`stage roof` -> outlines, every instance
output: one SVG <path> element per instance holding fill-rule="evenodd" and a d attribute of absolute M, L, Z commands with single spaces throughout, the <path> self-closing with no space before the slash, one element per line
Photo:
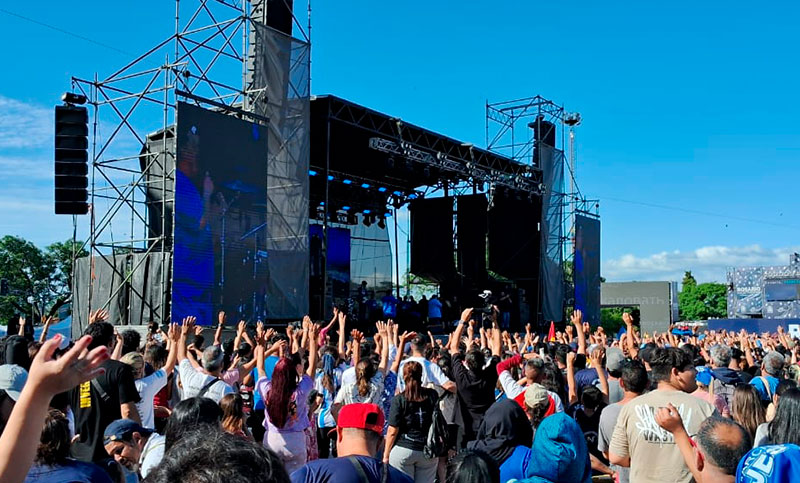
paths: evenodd
<path fill-rule="evenodd" d="M 383 194 L 399 191 L 408 194 L 421 187 L 475 180 L 489 182 L 526 192 L 541 181 L 541 171 L 536 168 L 426 129 L 332 95 L 313 96 L 311 102 L 311 170 L 318 175 L 311 178 L 312 207 L 324 192 L 325 179 L 331 179 L 329 189 L 343 179 L 351 180 L 350 185 L 381 186 L 387 188 Z M 340 187 L 333 189 L 343 196 L 345 189 Z M 326 163 L 330 177 L 326 178 Z"/>

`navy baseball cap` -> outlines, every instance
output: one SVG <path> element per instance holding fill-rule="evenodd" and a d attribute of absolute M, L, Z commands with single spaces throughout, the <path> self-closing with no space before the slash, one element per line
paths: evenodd
<path fill-rule="evenodd" d="M 115 441 L 130 441 L 132 433 L 137 432 L 144 436 L 150 435 L 154 432 L 143 427 L 134 421 L 129 419 L 118 419 L 108 425 L 105 430 L 103 444 L 106 445 Z"/>

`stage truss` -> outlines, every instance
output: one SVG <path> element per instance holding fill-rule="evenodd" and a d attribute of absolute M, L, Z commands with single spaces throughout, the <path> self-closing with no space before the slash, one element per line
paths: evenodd
<path fill-rule="evenodd" d="M 599 200 L 588 199 L 581 193 L 576 174 L 575 128 L 580 122 L 580 115 L 567 113 L 563 107 L 541 96 L 531 97 L 486 104 L 485 128 L 487 149 L 507 157 L 521 164 L 534 165 L 534 151 L 550 154 L 540 156 L 544 185 L 543 222 L 548 229 L 542 238 L 542 281 L 540 285 L 540 302 L 548 297 L 544 292 L 547 279 L 557 276 L 561 278 L 559 285 L 563 287 L 561 298 L 567 303 L 561 310 L 551 307 L 551 316 L 556 320 L 563 320 L 557 314 L 563 314 L 565 306 L 571 306 L 572 280 L 566 280 L 564 274 L 568 272 L 574 261 L 575 237 L 575 215 L 580 214 L 599 218 Z M 555 129 L 555 145 L 551 147 L 545 146 L 540 139 L 536 139 L 531 125 L 538 121 L 551 122 Z M 552 270 L 547 274 L 547 260 L 554 262 L 560 267 L 557 274 Z M 565 147 L 569 143 L 569 161 L 565 155 Z M 565 185 L 564 174 L 569 177 L 569 187 Z"/>
<path fill-rule="evenodd" d="M 90 234 L 84 245 L 90 252 L 89 280 L 81 284 L 86 288 L 84 312 L 107 307 L 120 291 L 130 290 L 129 298 L 137 298 L 149 305 L 147 310 L 157 322 L 169 321 L 167 292 L 161 289 L 158 297 L 148 297 L 130 282 L 144 268 L 151 257 L 159 257 L 162 268 L 171 265 L 172 211 L 166 205 L 174 203 L 174 146 L 169 146 L 167 134 L 175 125 L 178 101 L 186 102 L 264 124 L 270 123 L 265 113 L 267 86 L 257 84 L 264 79 L 252 73 L 267 68 L 256 64 L 254 43 L 266 27 L 267 1 L 221 0 L 175 0 L 174 5 L 175 30 L 172 35 L 105 78 L 72 78 L 72 91 L 85 95 L 91 110 L 91 165 Z M 296 38 L 287 37 L 293 50 L 288 56 L 292 62 L 304 63 L 305 74 L 289 78 L 289 89 L 295 97 L 310 97 L 310 77 L 307 69 L 310 57 L 310 3 L 305 19 L 291 11 L 292 30 Z M 123 281 L 110 296 L 93 297 L 94 278 L 100 264 Z M 158 190 L 162 204 L 157 228 L 149 217 L 146 191 Z M 139 153 L 143 145 L 159 133 L 163 143 L 161 153 Z M 171 270 L 160 270 L 160 287 L 169 287 Z M 303 232 L 291 233 L 289 238 L 307 240 L 307 223 Z M 114 260 L 117 255 L 137 254 L 122 265 Z M 285 151 L 290 140 L 277 149 Z M 292 2 L 283 4 L 288 12 Z"/>

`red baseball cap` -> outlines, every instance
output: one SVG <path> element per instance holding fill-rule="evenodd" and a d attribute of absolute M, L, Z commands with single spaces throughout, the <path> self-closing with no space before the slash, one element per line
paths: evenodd
<path fill-rule="evenodd" d="M 379 434 L 383 434 L 384 418 L 383 411 L 376 404 L 360 403 L 354 403 L 343 406 L 340 411 L 337 426 L 340 428 L 351 428 L 371 430 Z"/>

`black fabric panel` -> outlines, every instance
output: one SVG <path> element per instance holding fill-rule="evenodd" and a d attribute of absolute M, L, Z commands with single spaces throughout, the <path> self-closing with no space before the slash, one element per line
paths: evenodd
<path fill-rule="evenodd" d="M 489 210 L 488 233 L 489 255 L 489 269 L 498 274 L 513 280 L 527 280 L 538 279 L 539 275 L 540 241 L 539 222 L 541 218 L 541 200 L 535 197 L 532 201 L 525 196 L 518 200 L 514 193 L 506 193 L 498 190 L 494 195 L 492 205 Z"/>
<path fill-rule="evenodd" d="M 488 217 L 487 212 L 488 202 L 484 194 L 459 196 L 457 200 L 457 223 L 458 245 L 457 254 L 459 273 L 465 278 L 481 283 L 487 279 L 486 258 L 486 238 L 488 227 Z"/>
<path fill-rule="evenodd" d="M 453 197 L 444 197 L 442 198 L 420 199 L 412 201 L 409 208 L 410 212 L 411 228 L 410 238 L 411 242 L 411 250 L 410 271 L 417 275 L 433 281 L 439 282 L 453 276 L 455 272 L 453 236 Z"/>

